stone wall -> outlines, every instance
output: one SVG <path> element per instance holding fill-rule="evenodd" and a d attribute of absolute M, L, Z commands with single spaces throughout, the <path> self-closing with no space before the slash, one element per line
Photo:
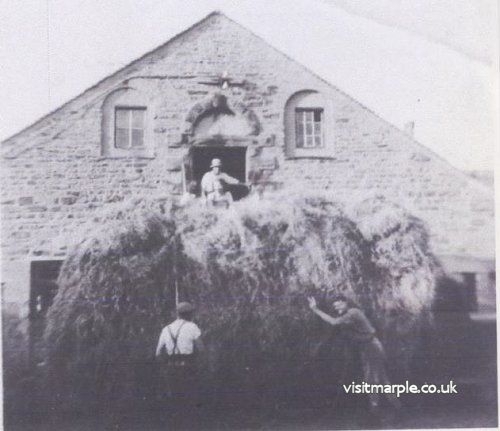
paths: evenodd
<path fill-rule="evenodd" d="M 431 230 L 434 250 L 441 255 L 472 256 L 492 260 L 494 255 L 493 190 L 468 177 L 349 97 L 276 50 L 247 30 L 220 14 L 213 14 L 184 33 L 94 86 L 50 115 L 2 144 L 2 274 L 8 285 L 8 297 L 26 299 L 29 259 L 63 259 L 74 228 L 90 217 L 93 211 L 109 203 L 146 195 L 161 198 L 180 195 L 183 188 L 182 160 L 197 137 L 193 135 L 193 108 L 209 103 L 216 94 L 224 94 L 230 106 L 258 118 L 259 130 L 241 141 L 248 146 L 249 179 L 253 182 L 308 189 L 328 189 L 342 200 L 380 194 L 403 205 L 427 222 Z M 102 157 L 101 134 L 104 101 L 112 92 L 125 87 L 133 88 L 151 99 L 153 157 Z M 324 151 L 313 158 L 285 158 L 284 112 L 287 99 L 301 90 L 315 90 L 331 103 L 330 138 Z M 232 80 L 226 90 L 208 84 L 226 71 Z"/>

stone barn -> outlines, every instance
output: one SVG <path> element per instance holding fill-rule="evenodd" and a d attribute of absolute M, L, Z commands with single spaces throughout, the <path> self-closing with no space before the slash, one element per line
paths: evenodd
<path fill-rule="evenodd" d="M 329 190 L 343 200 L 353 196 L 381 195 L 403 206 L 428 224 L 433 248 L 450 275 L 454 276 L 463 309 L 479 319 L 494 319 L 495 306 L 494 225 L 493 189 L 462 172 L 413 139 L 411 132 L 398 129 L 340 90 L 221 13 L 214 12 L 182 33 L 113 74 L 2 143 L 2 290 L 4 307 L 32 321 L 42 318 L 57 288 L 55 281 L 76 227 L 90 217 L 94 211 L 110 203 L 144 196 L 179 199 L 191 184 L 198 186 L 213 157 L 221 158 L 227 173 L 252 186 L 252 193 L 283 188 Z M 245 191 L 239 190 L 234 199 L 244 198 Z"/>

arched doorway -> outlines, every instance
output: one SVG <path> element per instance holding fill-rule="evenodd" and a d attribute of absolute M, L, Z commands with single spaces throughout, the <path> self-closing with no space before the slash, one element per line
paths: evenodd
<path fill-rule="evenodd" d="M 200 186 L 203 175 L 210 170 L 211 161 L 215 158 L 222 160 L 222 171 L 248 185 L 248 153 L 247 149 L 254 139 L 261 131 L 260 121 L 252 110 L 240 103 L 231 103 L 228 99 L 226 94 L 216 93 L 205 100 L 196 104 L 189 113 L 186 119 L 186 130 L 185 135 L 190 137 L 190 149 L 184 160 L 184 191 L 201 196 Z M 239 185 L 227 185 L 227 189 L 232 195 L 234 200 L 238 200 L 250 193 L 247 185 Z"/>

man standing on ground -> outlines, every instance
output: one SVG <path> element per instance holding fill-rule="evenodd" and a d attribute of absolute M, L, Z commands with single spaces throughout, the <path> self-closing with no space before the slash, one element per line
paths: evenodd
<path fill-rule="evenodd" d="M 332 316 L 320 310 L 314 297 L 308 297 L 310 309 L 325 322 L 333 326 L 339 326 L 345 331 L 345 335 L 358 347 L 361 357 L 363 372 L 363 381 L 371 385 L 391 385 L 386 371 L 385 364 L 386 358 L 384 349 L 380 341 L 377 336 L 374 328 L 362 310 L 356 306 L 343 295 L 338 295 L 332 299 L 332 304 L 337 316 Z M 370 410 L 376 419 L 383 413 L 381 409 L 379 392 L 373 392 L 369 394 L 369 404 Z M 395 394 L 384 394 L 391 407 L 395 410 L 399 409 L 401 405 L 399 400 Z"/>
<path fill-rule="evenodd" d="M 177 307 L 177 319 L 168 325 L 164 327 L 160 335 L 156 350 L 156 357 L 162 359 L 161 363 L 163 380 L 162 395 L 168 394 L 173 412 L 179 415 L 197 405 L 200 401 L 198 391 L 200 385 L 196 358 L 198 353 L 204 349 L 200 338 L 201 332 L 198 326 L 192 321 L 195 309 L 193 305 L 188 302 L 180 302 Z"/>

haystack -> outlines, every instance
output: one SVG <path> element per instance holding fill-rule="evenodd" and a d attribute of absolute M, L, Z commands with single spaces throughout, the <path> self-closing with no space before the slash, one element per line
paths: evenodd
<path fill-rule="evenodd" d="M 152 346 L 156 340 L 158 328 L 170 318 L 164 313 L 167 306 L 175 301 L 173 294 L 168 288 L 170 280 L 174 279 L 172 260 L 175 256 L 175 225 L 168 209 L 146 201 L 139 201 L 134 205 L 118 206 L 111 218 L 109 213 L 99 213 L 87 229 L 81 232 L 83 239 L 72 250 L 63 264 L 58 282 L 60 288 L 48 312 L 45 336 L 48 352 L 49 376 L 62 405 L 72 401 L 77 405 L 107 402 L 119 404 L 133 395 L 138 363 L 144 363 L 150 360 Z"/>
<path fill-rule="evenodd" d="M 137 390 L 137 363 L 150 361 L 162 325 L 172 317 L 176 292 L 181 300 L 191 300 L 198 305 L 197 321 L 205 335 L 204 367 L 210 386 L 218 397 L 242 401 L 239 396 L 262 400 L 277 399 L 307 391 L 309 365 L 314 362 L 315 346 L 329 334 L 330 328 L 318 321 L 307 308 L 306 296 L 313 294 L 326 306 L 332 295 L 341 292 L 361 305 L 387 340 L 394 337 L 395 344 L 409 352 L 419 324 L 430 308 L 434 286 L 435 261 L 428 247 L 426 230 L 421 222 L 395 206 L 381 200 L 370 200 L 346 207 L 325 196 L 277 194 L 261 199 L 253 197 L 237 202 L 228 210 L 213 210 L 201 207 L 197 200 L 184 207 L 141 201 L 135 208 L 118 206 L 110 213 L 98 216 L 88 228 L 83 239 L 71 252 L 61 270 L 60 289 L 49 312 L 46 336 L 49 349 L 49 362 L 58 371 L 54 374 L 68 376 L 71 388 L 80 387 L 83 374 L 86 390 L 114 399 Z M 398 360 L 408 361 L 407 357 L 399 355 Z"/>
<path fill-rule="evenodd" d="M 417 349 L 421 348 L 420 331 L 431 323 L 431 311 L 437 281 L 443 273 L 437 260 L 430 249 L 428 231 L 423 221 L 411 215 L 407 211 L 382 197 L 377 197 L 352 204 L 346 210 L 350 217 L 356 224 L 369 245 L 371 258 L 374 268 L 371 293 L 364 299 L 365 310 L 369 310 L 370 316 L 377 326 L 382 340 L 391 360 L 393 370 L 399 379 L 409 378 L 411 359 Z"/>

